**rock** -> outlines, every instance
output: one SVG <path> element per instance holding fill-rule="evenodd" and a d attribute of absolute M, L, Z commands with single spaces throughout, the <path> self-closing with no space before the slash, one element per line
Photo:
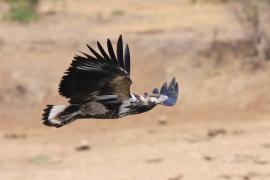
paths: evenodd
<path fill-rule="evenodd" d="M 87 140 L 83 140 L 83 142 L 82 140 L 80 144 L 77 148 L 76 146 L 76 151 L 89 151 L 91 149 L 89 144 Z"/>

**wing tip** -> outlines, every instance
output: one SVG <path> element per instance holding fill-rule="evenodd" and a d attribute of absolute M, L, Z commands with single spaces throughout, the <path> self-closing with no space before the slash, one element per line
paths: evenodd
<path fill-rule="evenodd" d="M 163 95 L 167 96 L 168 98 L 167 100 L 162 103 L 166 106 L 172 106 L 176 104 L 178 97 L 179 90 L 178 83 L 177 81 L 176 83 L 176 79 L 174 76 L 170 82 L 169 87 L 167 82 L 164 82 L 160 90 L 160 94 Z M 154 92 L 155 88 L 153 91 Z"/>
<path fill-rule="evenodd" d="M 125 63 L 125 68 L 129 75 L 130 73 L 130 53 L 129 46 L 130 45 L 126 44 L 125 49 L 124 59 Z"/>
<path fill-rule="evenodd" d="M 122 41 L 123 37 L 122 39 L 122 34 L 120 34 L 118 38 L 118 41 Z"/>
<path fill-rule="evenodd" d="M 125 69 L 125 67 L 123 57 L 123 43 L 122 36 L 120 35 L 117 42 L 117 49 L 116 47 L 117 51 L 117 58 L 118 64 L 121 68 Z"/>
<path fill-rule="evenodd" d="M 154 88 L 152 92 L 154 94 L 159 94 L 159 92 L 158 88 Z"/>

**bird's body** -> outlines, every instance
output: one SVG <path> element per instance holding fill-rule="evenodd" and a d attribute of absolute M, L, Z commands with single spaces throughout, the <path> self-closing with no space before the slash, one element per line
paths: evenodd
<path fill-rule="evenodd" d="M 156 87 L 151 95 L 146 94 L 142 95 L 138 95 L 130 93 L 130 86 L 132 82 L 130 78 L 130 54 L 128 44 L 125 48 L 125 52 L 123 52 L 123 46 L 122 37 L 120 36 L 117 43 L 117 51 L 115 55 L 110 39 L 107 40 L 108 54 L 107 54 L 98 41 L 97 43 L 100 53 L 100 54 L 89 46 L 88 47 L 95 57 L 82 53 L 86 56 L 75 56 L 73 61 L 70 67 L 65 74 L 62 79 L 59 86 L 59 93 L 63 96 L 70 99 L 69 100 L 70 105 L 62 105 L 58 106 L 52 105 L 48 105 L 43 114 L 43 124 L 50 126 L 59 127 L 79 119 L 91 118 L 98 119 L 114 119 L 123 117 L 129 115 L 142 113 L 152 109 L 158 104 L 162 104 L 167 106 L 171 106 L 175 104 L 178 96 L 178 85 L 173 77 L 173 79 L 168 86 L 165 82 L 159 91 Z"/>

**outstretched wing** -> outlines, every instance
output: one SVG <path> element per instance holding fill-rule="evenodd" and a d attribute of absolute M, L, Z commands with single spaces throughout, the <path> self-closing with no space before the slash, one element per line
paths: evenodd
<path fill-rule="evenodd" d="M 165 105 L 166 106 L 173 106 L 176 102 L 178 98 L 178 93 L 179 89 L 178 88 L 178 84 L 175 79 L 176 78 L 173 78 L 168 86 L 167 82 L 165 82 L 160 89 L 157 88 L 153 89 L 153 95 L 155 95 L 161 104 Z"/>
<path fill-rule="evenodd" d="M 93 48 L 88 45 L 87 46 L 94 56 L 83 53 L 81 53 L 85 56 L 75 56 L 74 59 L 62 79 L 59 86 L 59 91 L 60 95 L 70 99 L 69 102 L 73 104 L 78 104 L 87 101 L 95 99 L 100 99 L 105 100 L 108 98 L 112 98 L 117 101 L 121 101 L 130 98 L 130 86 L 132 82 L 130 78 L 130 57 L 129 48 L 127 44 L 125 48 L 125 52 L 123 52 L 123 45 L 122 36 L 120 35 L 118 39 L 117 46 L 117 50 L 116 55 L 111 42 L 108 38 L 107 43 L 108 53 L 105 51 L 99 42 L 96 43 L 100 52 L 95 51 Z"/>

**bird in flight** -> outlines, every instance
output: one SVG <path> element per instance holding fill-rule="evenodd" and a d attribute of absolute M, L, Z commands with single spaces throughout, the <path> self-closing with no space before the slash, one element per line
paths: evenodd
<path fill-rule="evenodd" d="M 129 115 L 142 113 L 150 110 L 159 104 L 167 106 L 172 106 L 176 103 L 178 96 L 178 84 L 174 77 L 168 85 L 166 81 L 160 89 L 154 88 L 151 94 L 137 95 L 130 92 L 130 87 L 132 83 L 130 76 L 130 55 L 129 46 L 126 44 L 124 49 L 123 45 L 122 36 L 120 35 L 117 42 L 116 54 L 109 38 L 107 41 L 108 54 L 104 49 L 99 42 L 97 42 L 98 52 L 88 45 L 87 46 L 93 55 L 89 55 L 82 52 L 83 55 L 76 55 L 74 59 L 62 78 L 59 87 L 59 94 L 69 99 L 69 105 L 49 105 L 44 109 L 44 113 L 42 119 L 44 125 L 56 127 L 58 128 L 70 123 L 78 119 L 92 118 L 99 119 L 114 119 L 123 117 Z"/>

